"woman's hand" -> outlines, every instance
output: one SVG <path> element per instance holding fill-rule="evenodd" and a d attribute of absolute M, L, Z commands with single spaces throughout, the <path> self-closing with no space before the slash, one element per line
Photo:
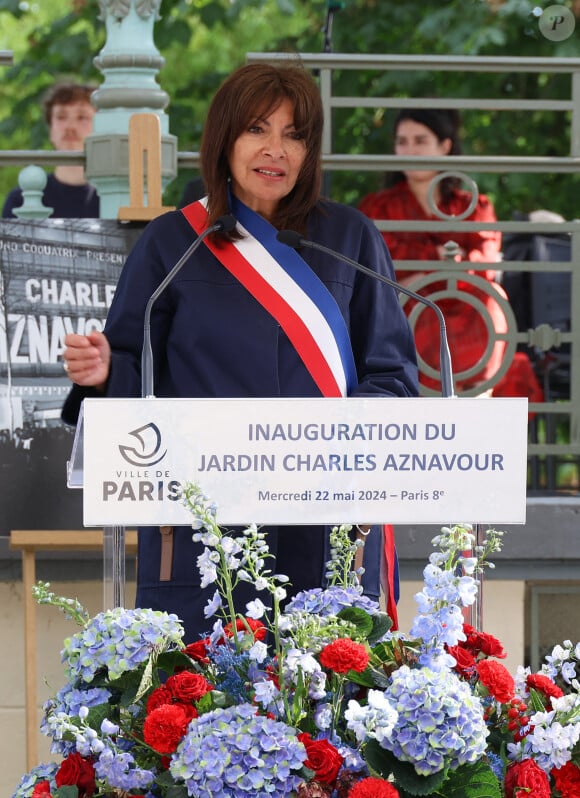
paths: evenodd
<path fill-rule="evenodd" d="M 86 336 L 75 334 L 67 334 L 64 339 L 65 349 L 63 353 L 64 368 L 72 382 L 85 387 L 94 387 L 98 390 L 103 391 L 109 375 L 111 358 L 111 350 L 107 339 L 103 333 L 95 331 Z"/>

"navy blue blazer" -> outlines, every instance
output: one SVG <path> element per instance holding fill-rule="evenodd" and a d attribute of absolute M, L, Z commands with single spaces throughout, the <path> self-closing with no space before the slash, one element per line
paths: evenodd
<path fill-rule="evenodd" d="M 321 393 L 278 323 L 202 244 L 153 306 L 151 319 L 155 396 L 163 397 L 318 397 Z M 394 289 L 327 255 L 306 248 L 300 253 L 335 298 L 349 331 L 358 378 L 353 395 L 418 396 L 418 384 L 415 347 L 407 320 Z M 131 252 L 122 271 L 104 330 L 112 348 L 112 365 L 105 394 L 116 397 L 141 396 L 140 368 L 144 309 L 151 295 L 197 235 L 179 210 L 162 215 L 149 223 Z M 178 613 L 185 623 L 189 640 L 209 626 L 201 613 L 209 592 L 200 590 L 194 559 L 201 552 L 191 541 L 191 529 L 177 529 L 171 583 L 159 582 L 160 534 L 156 528 L 140 529 L 137 604 Z M 355 209 L 323 200 L 308 219 L 307 237 L 341 253 L 394 280 L 393 265 L 385 243 L 372 221 Z M 275 570 L 291 577 L 293 594 L 301 589 L 323 585 L 328 549 L 328 529 L 313 527 L 269 529 L 271 547 L 280 554 Z M 378 598 L 382 538 L 377 527 L 365 544 L 365 593 Z M 63 419 L 74 424 L 82 398 L 95 393 L 74 385 L 63 409 Z"/>

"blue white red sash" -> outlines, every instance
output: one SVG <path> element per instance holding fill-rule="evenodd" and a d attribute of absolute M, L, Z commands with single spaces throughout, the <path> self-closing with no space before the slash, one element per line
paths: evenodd
<path fill-rule="evenodd" d="M 347 396 L 357 384 L 356 370 L 347 328 L 336 302 L 328 290 L 297 252 L 277 241 L 275 228 L 231 194 L 231 209 L 245 238 L 218 246 L 207 238 L 204 243 L 214 255 L 279 323 L 292 343 L 323 396 L 328 397 Z M 393 526 L 383 524 L 383 548 L 382 579 L 386 597 L 387 611 L 393 622 L 393 630 L 398 628 L 397 609 L 399 577 Z M 206 198 L 182 208 L 182 213 L 198 235 L 207 228 Z"/>
<path fill-rule="evenodd" d="M 232 211 L 245 238 L 217 246 L 207 238 L 204 243 L 217 258 L 279 323 L 292 343 L 323 396 L 328 397 L 347 396 L 357 384 L 356 370 L 347 327 L 334 297 L 296 251 L 276 239 L 276 229 L 235 197 L 231 196 Z M 206 199 L 202 199 L 183 208 L 182 212 L 198 235 L 207 227 Z"/>

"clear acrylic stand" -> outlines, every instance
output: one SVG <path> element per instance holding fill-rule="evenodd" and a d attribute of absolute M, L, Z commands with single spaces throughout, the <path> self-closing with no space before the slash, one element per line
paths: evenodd
<path fill-rule="evenodd" d="M 125 606 L 125 526 L 112 526 L 103 528 L 103 609 L 108 609 Z M 83 433 L 84 422 L 83 408 L 81 404 L 70 460 L 67 463 L 67 486 L 74 489 L 83 488 L 84 482 Z"/>

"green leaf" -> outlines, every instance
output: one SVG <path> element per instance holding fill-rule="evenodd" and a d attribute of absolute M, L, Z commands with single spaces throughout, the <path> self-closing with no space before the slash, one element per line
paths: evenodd
<path fill-rule="evenodd" d="M 338 614 L 339 617 L 353 624 L 356 628 L 361 637 L 366 638 L 373 632 L 373 619 L 366 611 L 355 607 L 348 607 L 341 610 Z"/>
<path fill-rule="evenodd" d="M 535 712 L 544 712 L 546 709 L 545 705 L 542 700 L 541 695 L 538 691 L 533 688 L 530 691 L 530 704 L 532 708 Z"/>
<path fill-rule="evenodd" d="M 150 656 L 147 661 L 143 672 L 141 680 L 136 692 L 135 697 L 136 702 L 140 700 L 151 688 L 153 684 L 153 679 L 154 657 Z"/>
<path fill-rule="evenodd" d="M 401 792 L 413 796 L 422 796 L 429 798 L 440 796 L 447 798 L 503 798 L 498 781 L 487 761 L 481 760 L 473 764 L 466 764 L 452 771 L 444 770 L 430 776 L 420 776 L 411 764 L 397 760 L 392 753 L 381 748 L 377 741 L 370 741 L 365 747 L 365 758 L 371 770 L 385 779 L 392 775 Z"/>
<path fill-rule="evenodd" d="M 167 770 L 160 773 L 155 780 L 156 784 L 160 786 L 163 790 L 164 798 L 188 798 L 188 794 L 185 785 L 181 784 L 177 785 L 168 770 Z"/>
<path fill-rule="evenodd" d="M 368 636 L 368 641 L 370 645 L 372 645 L 382 638 L 390 629 L 392 625 L 392 619 L 385 613 L 379 613 L 376 615 L 372 616 L 373 626 L 371 633 Z"/>
<path fill-rule="evenodd" d="M 159 786 L 167 788 L 173 786 L 175 782 L 174 778 L 168 770 L 164 770 L 156 777 L 155 781 Z"/>
<path fill-rule="evenodd" d="M 157 659 L 157 668 L 168 675 L 172 675 L 179 668 L 192 669 L 192 661 L 183 651 L 175 650 L 177 651 L 162 652 Z"/>
<path fill-rule="evenodd" d="M 490 766 L 486 761 L 481 760 L 473 764 L 467 764 L 449 773 L 441 794 L 448 798 L 502 798 L 502 793 L 497 779 Z"/>
<path fill-rule="evenodd" d="M 214 691 L 208 691 L 196 702 L 196 706 L 200 714 L 203 714 L 211 710 L 215 707 L 213 696 Z"/>
<path fill-rule="evenodd" d="M 370 688 L 374 688 L 378 686 L 377 683 L 376 672 L 371 668 L 367 667 L 364 672 L 357 672 L 352 670 L 347 673 L 348 681 L 358 685 Z"/>
<path fill-rule="evenodd" d="M 165 791 L 164 798 L 188 798 L 188 794 L 187 789 L 184 785 L 174 785 Z"/>
<path fill-rule="evenodd" d="M 446 771 L 444 770 L 430 776 L 420 776 L 411 764 L 397 760 L 392 753 L 382 748 L 374 739 L 365 744 L 365 759 L 370 769 L 386 780 L 392 774 L 395 778 L 396 784 L 412 795 L 429 796 L 446 781 Z"/>
<path fill-rule="evenodd" d="M 60 787 L 53 791 L 54 798 L 78 798 L 78 789 L 76 785 L 64 785 Z"/>

